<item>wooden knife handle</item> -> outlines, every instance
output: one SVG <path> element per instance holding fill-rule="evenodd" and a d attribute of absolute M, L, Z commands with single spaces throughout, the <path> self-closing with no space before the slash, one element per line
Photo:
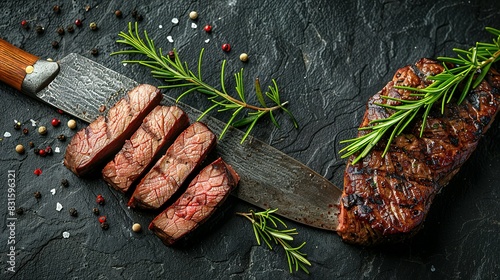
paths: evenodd
<path fill-rule="evenodd" d="M 59 72 L 59 66 L 57 62 L 50 62 L 46 60 L 42 60 L 38 57 L 16 47 L 4 40 L 0 38 L 0 81 L 4 82 L 14 88 L 31 96 L 35 96 L 35 94 L 50 83 L 56 76 Z"/>
<path fill-rule="evenodd" d="M 18 90 L 22 90 L 22 84 L 26 76 L 27 72 L 32 71 L 29 67 L 27 71 L 28 66 L 32 66 L 40 59 L 36 56 L 22 50 L 5 41 L 5 40 L 0 39 L 0 80 L 6 83 L 14 88 Z"/>

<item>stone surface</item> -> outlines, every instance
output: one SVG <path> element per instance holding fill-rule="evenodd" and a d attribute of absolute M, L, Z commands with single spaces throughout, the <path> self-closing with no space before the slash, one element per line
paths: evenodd
<path fill-rule="evenodd" d="M 229 200 L 212 225 L 201 230 L 182 247 L 169 248 L 147 230 L 135 234 L 131 226 L 137 222 L 145 227 L 153 217 L 150 213 L 127 209 L 125 196 L 114 191 L 99 179 L 79 179 L 61 164 L 66 143 L 55 139 L 60 134 L 71 136 L 76 132 L 63 125 L 54 129 L 49 123 L 54 116 L 66 123 L 71 117 L 58 114 L 55 109 L 23 96 L 2 84 L 0 90 L 2 101 L 0 108 L 0 172 L 2 179 L 0 190 L 0 259 L 3 279 L 317 279 L 481 279 L 499 278 L 500 240 L 500 172 L 500 124 L 495 122 L 478 149 L 464 168 L 436 199 L 422 231 L 414 238 L 403 244 L 373 248 L 363 248 L 344 244 L 336 234 L 289 222 L 289 226 L 298 228 L 297 243 L 308 241 L 303 249 L 312 263 L 309 276 L 301 272 L 289 275 L 283 251 L 257 246 L 249 223 L 233 213 L 253 208 L 235 198 Z M 165 50 L 176 48 L 190 65 L 195 65 L 200 49 L 205 47 L 204 78 L 217 85 L 221 61 L 227 59 L 227 78 L 243 66 L 250 91 L 257 76 L 265 89 L 273 78 L 277 80 L 283 100 L 290 100 L 289 108 L 297 118 L 301 128 L 295 130 L 284 114 L 277 116 L 283 127 L 274 129 L 267 120 L 257 125 L 254 135 L 306 164 L 341 187 L 345 162 L 338 154 L 340 140 L 354 136 L 363 113 L 366 100 L 383 86 L 398 68 L 424 57 L 450 55 L 453 47 L 467 48 L 479 40 L 491 41 L 491 37 L 483 28 L 487 26 L 500 28 L 500 2 L 496 1 L 329 1 L 137 1 L 132 5 L 125 1 L 6 1 L 0 3 L 0 37 L 40 57 L 59 59 L 71 52 L 79 53 L 142 83 L 164 84 L 151 77 L 147 69 L 120 63 L 127 57 L 108 55 L 123 47 L 115 43 L 119 31 L 125 31 L 135 9 L 143 18 L 139 25 Z M 16 206 L 25 210 L 12 222 L 7 207 L 9 174 L 15 174 Z M 45 157 L 36 156 L 27 144 L 32 140 L 36 147 L 59 147 L 61 151 Z M 184 102 L 202 110 L 208 103 L 199 94 L 185 97 Z M 83 25 L 61 36 L 56 33 L 57 27 L 71 24 L 81 18 Z M 103 231 L 92 210 L 96 206 L 107 218 L 110 228 Z M 15 273 L 9 272 L 10 249 L 9 240 L 15 240 Z M 30 119 L 48 128 L 48 135 L 40 136 Z M 13 129 L 15 120 L 30 130 L 27 135 Z M 197 28 L 192 27 L 189 11 L 198 11 Z M 100 193 L 106 198 L 106 205 L 96 205 L 95 198 Z M 14 151 L 17 144 L 23 144 L 27 151 L 22 156 Z M 233 49 L 227 54 L 220 49 L 223 43 L 230 43 Z M 238 59 L 243 51 L 251 57 L 245 64 Z M 25 18 L 32 28 L 24 30 L 19 23 Z M 43 34 L 35 33 L 37 23 L 46 28 Z M 202 30 L 207 23 L 214 28 L 209 35 Z M 56 3 L 62 7 L 58 15 L 51 10 Z M 58 50 L 50 47 L 53 40 L 60 41 Z M 61 178 L 69 181 L 69 187 L 60 187 Z M 77 218 L 68 214 L 71 207 L 78 211 Z M 95 21 L 99 28 L 93 32 L 88 26 Z M 119 19 L 113 14 L 119 8 L 124 15 Z M 32 173 L 39 167 L 43 172 L 39 177 Z M 215 114 L 220 119 L 227 120 L 229 115 Z M 97 56 L 90 55 L 93 48 L 100 50 Z M 38 200 L 32 194 L 37 191 L 43 195 Z M 60 212 L 55 210 L 58 202 L 64 207 Z M 179 91 L 165 92 L 175 98 Z M 15 221 L 15 231 L 7 225 Z M 12 137 L 4 137 L 4 132 L 10 132 Z M 250 103 L 257 100 L 250 94 Z M 235 86 L 228 81 L 227 89 Z M 68 231 L 69 238 L 62 237 Z"/>

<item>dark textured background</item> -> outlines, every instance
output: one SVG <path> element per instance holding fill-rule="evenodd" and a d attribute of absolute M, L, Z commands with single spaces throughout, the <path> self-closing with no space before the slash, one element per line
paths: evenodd
<path fill-rule="evenodd" d="M 301 272 L 289 275 L 283 250 L 272 251 L 256 245 L 250 224 L 233 212 L 251 210 L 251 206 L 232 198 L 211 227 L 198 232 L 198 236 L 180 248 L 167 248 L 147 230 L 139 234 L 131 232 L 131 225 L 138 220 L 145 228 L 151 216 L 127 209 L 125 197 L 109 189 L 101 180 L 79 180 L 62 165 L 63 153 L 44 158 L 33 155 L 32 149 L 19 156 L 14 150 L 15 144 L 34 141 L 37 146 L 65 147 L 54 138 L 62 132 L 69 136 L 74 133 L 64 125 L 69 117 L 58 115 L 54 109 L 23 96 L 4 85 L 0 85 L 1 106 L 0 140 L 0 248 L 1 278 L 24 279 L 324 279 L 494 279 L 500 276 L 500 205 L 499 201 L 500 133 L 499 123 L 495 122 L 476 152 L 462 170 L 436 200 L 421 232 L 407 243 L 376 248 L 365 248 L 344 244 L 336 234 L 289 222 L 290 226 L 298 228 L 297 242 L 308 241 L 303 249 L 312 263 L 310 277 Z M 283 100 L 290 100 L 289 108 L 297 118 L 301 128 L 295 130 L 284 115 L 277 116 L 283 126 L 278 130 L 265 121 L 255 128 L 254 135 L 306 164 L 341 187 L 345 160 L 338 157 L 339 141 L 354 136 L 368 97 L 377 92 L 392 76 L 396 69 L 424 57 L 450 55 L 453 47 L 467 48 L 479 40 L 491 41 L 491 37 L 483 28 L 487 26 L 500 27 L 500 1 L 402 1 L 165 1 L 116 1 L 7 1 L 0 3 L 0 37 L 43 58 L 59 59 L 71 52 L 77 52 L 142 83 L 163 84 L 149 76 L 147 69 L 132 65 L 122 66 L 120 57 L 108 55 L 122 47 L 116 44 L 118 31 L 125 31 L 134 9 L 145 18 L 139 23 L 163 49 L 177 48 L 183 59 L 194 65 L 200 48 L 205 47 L 204 77 L 217 85 L 221 60 L 228 59 L 228 76 L 244 66 L 249 91 L 256 76 L 265 88 L 274 77 L 278 82 Z M 16 222 L 16 273 L 5 272 L 7 257 L 7 170 L 15 170 L 17 190 L 16 205 L 25 209 Z M 99 207 L 110 223 L 110 229 L 103 232 L 91 211 L 100 192 L 108 201 Z M 55 31 L 57 27 L 70 25 L 77 18 L 83 19 L 83 27 L 60 37 Z M 206 108 L 204 97 L 194 94 L 183 101 L 197 108 Z M 49 127 L 49 134 L 42 137 L 36 133 L 29 119 Z M 199 11 L 198 28 L 193 29 L 188 15 L 191 10 Z M 31 130 L 27 136 L 13 129 L 15 119 Z M 64 124 L 56 129 L 49 126 L 52 117 L 60 117 Z M 37 35 L 33 29 L 37 23 L 45 26 L 45 34 Z M 230 43 L 233 48 L 229 54 L 219 50 L 222 43 Z M 250 55 L 250 62 L 243 64 L 238 58 L 243 51 Z M 24 19 L 30 20 L 31 29 L 23 30 L 19 23 Z M 72 206 L 78 210 L 79 217 L 71 217 L 67 212 Z M 58 184 L 63 177 L 70 181 L 69 188 L 63 188 Z M 213 32 L 207 35 L 202 29 L 205 24 L 213 25 Z M 61 4 L 61 14 L 53 14 L 53 4 Z M 117 9 L 123 10 L 123 18 L 117 19 L 112 13 Z M 100 28 L 94 33 L 88 26 L 94 20 Z M 37 178 L 32 171 L 40 166 L 44 173 Z M 60 213 L 54 210 L 58 201 L 65 207 Z M 100 49 L 96 58 L 89 53 L 92 48 Z M 43 194 L 38 201 L 32 196 L 36 190 Z M 60 49 L 50 47 L 53 40 L 59 41 Z M 72 234 L 67 240 L 62 237 L 64 230 Z M 167 41 L 167 35 L 173 36 L 174 44 Z M 173 25 L 170 20 L 179 18 L 179 24 Z M 228 115 L 218 114 L 218 118 L 227 120 Z M 2 137 L 7 130 L 13 137 Z M 166 94 L 176 97 L 178 92 L 174 91 Z"/>

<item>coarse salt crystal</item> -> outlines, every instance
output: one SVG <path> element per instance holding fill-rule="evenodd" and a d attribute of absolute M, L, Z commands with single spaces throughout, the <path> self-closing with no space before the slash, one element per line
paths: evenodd
<path fill-rule="evenodd" d="M 30 121 L 32 125 L 32 126 L 36 126 L 37 122 L 36 120 L 30 119 Z"/>
<path fill-rule="evenodd" d="M 66 239 L 70 237 L 70 233 L 66 231 L 65 232 L 64 231 L 62 235 L 64 236 L 62 237 Z"/>
<path fill-rule="evenodd" d="M 11 133 L 9 132 L 5 132 L 3 136 L 7 138 L 10 137 L 11 137 Z"/>
<path fill-rule="evenodd" d="M 56 205 L 56 210 L 59 211 L 61 211 L 63 208 L 62 203 L 61 205 L 58 201 Z"/>
<path fill-rule="evenodd" d="M 53 189 L 50 190 L 51 194 L 54 195 L 55 195 L 56 191 L 57 190 L 53 188 Z"/>
<path fill-rule="evenodd" d="M 191 28 L 196 29 L 197 28 L 197 24 L 195 23 L 191 23 Z"/>
<path fill-rule="evenodd" d="M 203 42 L 208 43 L 209 43 L 210 39 L 207 39 Z"/>
<path fill-rule="evenodd" d="M 60 148 L 59 147 L 55 147 L 54 152 L 56 153 L 60 153 Z"/>
<path fill-rule="evenodd" d="M 161 25 L 159 25 L 159 28 L 162 29 L 164 27 Z"/>
<path fill-rule="evenodd" d="M 127 63 L 124 63 L 121 65 L 126 66 L 127 66 Z"/>
<path fill-rule="evenodd" d="M 174 24 L 178 24 L 179 22 L 178 18 L 172 18 L 171 22 Z"/>
<path fill-rule="evenodd" d="M 172 37 L 173 36 L 167 36 L 167 40 L 171 43 L 175 42 L 174 41 Z"/>

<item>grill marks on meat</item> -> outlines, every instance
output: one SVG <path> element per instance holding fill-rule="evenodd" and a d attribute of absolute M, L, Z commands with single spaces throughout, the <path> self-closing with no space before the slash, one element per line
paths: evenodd
<path fill-rule="evenodd" d="M 165 155 L 161 157 L 158 161 L 139 183 L 128 204 L 133 207 L 137 206 L 142 208 L 151 209 L 156 209 L 160 207 L 175 194 L 187 178 L 201 163 L 216 144 L 216 138 L 206 125 L 199 122 L 195 122 L 182 132 L 168 149 Z"/>
<path fill-rule="evenodd" d="M 107 183 L 118 191 L 125 192 L 145 174 L 158 157 L 175 139 L 189 124 L 188 116 L 178 107 L 158 106 L 148 114 L 137 131 L 131 136 L 130 140 L 126 140 L 123 147 L 113 160 L 108 163 L 102 171 L 103 178 Z"/>
<path fill-rule="evenodd" d="M 443 115 L 438 108 L 433 108 L 428 118 L 423 136 L 419 137 L 422 120 L 417 121 L 403 134 L 395 138 L 387 154 L 382 158 L 385 143 L 381 143 L 363 160 L 353 165 L 354 156 L 350 158 L 344 174 L 344 190 L 340 204 L 339 224 L 337 231 L 344 241 L 364 245 L 370 245 L 393 240 L 399 240 L 412 235 L 420 229 L 435 196 L 453 177 L 475 149 L 481 136 L 485 133 L 497 113 L 500 103 L 500 74 L 494 70 L 490 70 L 485 79 L 477 88 L 470 92 L 462 104 L 458 105 L 454 101 L 448 104 Z M 407 99 L 411 98 L 408 91 L 395 89 L 396 84 L 417 87 L 426 87 L 431 83 L 424 78 L 429 75 L 435 75 L 443 71 L 443 67 L 440 63 L 426 59 L 421 59 L 413 66 L 409 66 L 399 69 L 390 82 L 378 93 L 369 100 L 361 127 L 368 126 L 370 121 L 390 116 L 391 112 L 374 103 L 396 102 L 381 99 L 381 95 Z"/>
<path fill-rule="evenodd" d="M 75 134 L 68 146 L 65 153 L 64 164 L 67 167 L 78 176 L 83 176 L 93 169 L 97 166 L 101 166 L 121 148 L 123 144 L 137 129 L 141 124 L 144 117 L 160 103 L 162 95 L 158 89 L 152 85 L 143 84 L 129 91 L 127 95 L 115 104 L 109 111 L 106 117 L 100 116 L 88 126 Z"/>
<path fill-rule="evenodd" d="M 231 191 L 238 183 L 239 177 L 234 170 L 220 158 L 215 161 L 206 167 L 195 177 L 186 190 L 175 202 L 155 218 L 148 227 L 167 245 L 171 245 L 184 236 L 195 229 L 202 223 L 207 220 L 222 202 L 227 198 Z"/>

